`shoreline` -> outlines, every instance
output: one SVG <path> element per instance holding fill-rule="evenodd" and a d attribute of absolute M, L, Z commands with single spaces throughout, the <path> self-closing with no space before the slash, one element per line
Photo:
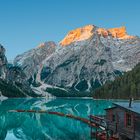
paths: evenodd
<path fill-rule="evenodd" d="M 76 100 L 80 99 L 85 100 L 91 100 L 96 101 L 100 100 L 98 101 L 102 100 L 115 101 L 128 101 L 129 103 L 129 99 L 95 99 L 91 97 L 48 97 L 50 98 L 42 97 L 26 97 L 28 98 L 24 97 L 14 97 L 10 98 L 6 97 L 8 98 L 4 100 L 13 99 L 28 99 L 26 100 L 31 99 L 49 99 L 47 100 L 51 99 L 55 99 L 53 100 L 58 99 L 71 99 L 69 100 L 74 99 L 78 99 Z M 138 100 L 132 100 L 135 102 L 140 102 L 139 98 Z"/>

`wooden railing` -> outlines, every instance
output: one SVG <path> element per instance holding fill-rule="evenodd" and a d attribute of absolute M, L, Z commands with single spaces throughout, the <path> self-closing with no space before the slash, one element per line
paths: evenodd
<path fill-rule="evenodd" d="M 105 130 L 107 127 L 105 119 L 105 116 L 98 116 L 90 115 L 89 118 L 90 118 L 90 122 L 95 124 L 95 125 L 99 127 L 103 127 Z"/>

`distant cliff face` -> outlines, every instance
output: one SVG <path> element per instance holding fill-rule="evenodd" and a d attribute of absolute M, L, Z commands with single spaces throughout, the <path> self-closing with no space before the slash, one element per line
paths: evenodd
<path fill-rule="evenodd" d="M 0 78 L 5 79 L 7 70 L 7 60 L 5 56 L 5 50 L 3 46 L 1 44 L 0 47 Z"/>
<path fill-rule="evenodd" d="M 31 87 L 30 87 L 28 82 L 27 79 L 27 78 L 24 72 L 21 68 L 13 66 L 9 66 L 8 63 L 7 59 L 5 55 L 5 49 L 1 44 L 0 47 L 0 100 L 5 98 L 6 97 L 30 97 L 28 96 L 35 97 L 40 95 L 36 95 L 36 93 L 32 91 Z"/>
<path fill-rule="evenodd" d="M 32 75 L 32 78 L 36 72 L 37 74 L 37 72 L 42 66 L 42 61 L 46 59 L 49 56 L 55 51 L 55 46 L 56 46 L 54 42 L 46 42 L 48 43 L 43 43 L 41 44 L 36 48 L 32 50 L 26 52 L 21 55 L 19 55 L 15 58 L 14 63 L 16 65 L 21 66 L 24 70 L 24 71 L 28 78 L 29 77 Z"/>
<path fill-rule="evenodd" d="M 62 95 L 67 95 L 79 93 L 83 93 L 88 94 L 92 90 L 96 89 L 97 87 L 101 86 L 109 80 L 114 80 L 116 76 L 120 75 L 124 72 L 131 70 L 140 60 L 140 38 L 138 37 L 128 35 L 126 31 L 125 27 L 116 28 L 108 29 L 100 28 L 93 25 L 87 25 L 89 26 L 82 27 L 69 32 L 63 40 L 59 44 L 55 45 L 47 45 L 46 50 L 42 51 L 42 44 L 38 49 L 38 51 L 35 49 L 18 56 L 15 59 L 15 64 L 20 65 L 28 76 L 28 78 L 31 82 L 31 87 L 37 91 L 50 92 L 58 96 L 59 93 L 65 93 Z M 49 47 L 51 51 L 47 51 Z"/>
<path fill-rule="evenodd" d="M 14 61 L 14 65 L 20 67 L 21 67 L 24 72 L 26 76 L 26 78 L 34 91 L 39 95 L 44 96 L 51 96 L 42 90 L 43 89 L 44 89 L 43 81 L 41 81 L 41 71 L 43 71 L 44 65 L 44 61 L 50 57 L 54 53 L 56 49 L 56 45 L 55 43 L 50 41 L 50 42 L 41 43 L 37 48 L 33 49 L 22 54 L 17 56 Z"/>

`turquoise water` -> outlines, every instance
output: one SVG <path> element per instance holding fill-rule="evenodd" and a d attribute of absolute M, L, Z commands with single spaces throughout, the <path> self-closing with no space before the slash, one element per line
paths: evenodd
<path fill-rule="evenodd" d="M 86 140 L 90 139 L 90 127 L 85 124 L 79 121 L 54 115 L 50 115 L 45 113 L 41 114 L 37 113 L 27 113 L 7 112 L 10 110 L 20 109 L 33 110 L 39 110 L 56 111 L 75 115 L 87 118 L 91 114 L 97 115 L 101 115 L 105 114 L 104 108 L 111 107 L 112 105 L 111 101 L 103 100 L 82 99 L 70 98 L 69 99 L 65 98 L 51 99 L 38 98 L 34 99 L 35 98 L 29 99 L 22 99 L 18 98 L 20 99 L 8 99 L 0 102 L 0 140 Z"/>

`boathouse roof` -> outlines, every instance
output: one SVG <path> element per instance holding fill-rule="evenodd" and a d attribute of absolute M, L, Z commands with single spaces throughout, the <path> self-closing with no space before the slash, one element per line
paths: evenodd
<path fill-rule="evenodd" d="M 140 115 L 140 102 L 133 102 L 130 108 L 129 106 L 129 102 L 120 102 L 118 103 L 118 102 L 113 104 L 118 107 L 119 107 L 132 112 L 136 113 Z"/>

